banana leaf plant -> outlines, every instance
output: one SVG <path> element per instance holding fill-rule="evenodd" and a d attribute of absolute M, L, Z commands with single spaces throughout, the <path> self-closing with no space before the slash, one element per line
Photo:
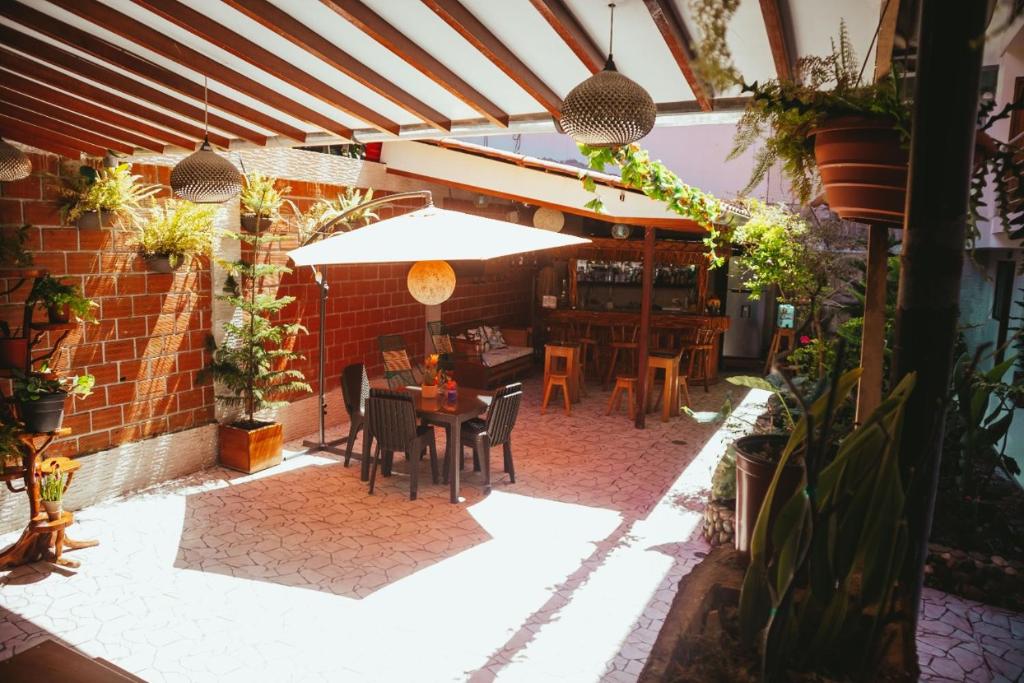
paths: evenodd
<path fill-rule="evenodd" d="M 758 649 L 763 679 L 784 678 L 786 671 L 810 671 L 844 677 L 867 677 L 879 666 L 897 614 L 893 591 L 908 542 L 904 505 L 908 483 L 900 479 L 898 451 L 905 404 L 916 378 L 908 374 L 865 422 L 845 435 L 833 424 L 837 407 L 849 398 L 862 372 L 857 368 L 832 376 L 828 390 L 804 408 L 785 449 L 754 528 L 750 562 L 741 590 L 739 612 L 741 633 L 745 641 Z M 799 462 L 803 469 L 803 484 L 774 516 L 770 514 L 786 462 Z"/>

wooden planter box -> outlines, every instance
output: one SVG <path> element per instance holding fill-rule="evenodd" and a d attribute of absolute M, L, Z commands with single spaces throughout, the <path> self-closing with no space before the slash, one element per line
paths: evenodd
<path fill-rule="evenodd" d="M 247 429 L 234 425 L 219 425 L 219 461 L 222 466 L 246 473 L 254 473 L 280 464 L 282 460 L 283 446 L 283 438 L 282 425 L 278 423 L 264 423 L 263 426 L 252 429 Z"/>

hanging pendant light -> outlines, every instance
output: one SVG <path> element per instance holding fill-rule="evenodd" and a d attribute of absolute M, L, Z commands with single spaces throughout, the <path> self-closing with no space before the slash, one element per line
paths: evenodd
<path fill-rule="evenodd" d="M 638 83 L 617 72 L 612 55 L 615 3 L 610 3 L 611 18 L 608 56 L 604 69 L 576 86 L 566 97 L 561 108 L 560 127 L 577 142 L 596 147 L 616 147 L 629 144 L 646 136 L 653 129 L 657 109 L 651 97 Z"/>
<path fill-rule="evenodd" d="M 1 138 L 0 139 L 0 181 L 8 182 L 22 179 L 26 177 L 31 173 L 32 167 L 31 161 L 24 152 Z"/>
<path fill-rule="evenodd" d="M 222 203 L 239 194 L 242 186 L 242 177 L 236 167 L 228 160 L 214 151 L 208 140 L 208 85 L 204 76 L 204 129 L 207 134 L 199 150 L 191 154 L 175 165 L 170 174 L 170 184 L 174 194 L 195 203 Z"/>
<path fill-rule="evenodd" d="M 411 268 L 407 276 L 407 284 L 410 294 L 418 301 L 426 305 L 438 305 L 449 299 L 454 291 L 456 283 L 456 275 L 453 268 L 447 261 L 440 260 L 416 262 Z"/>

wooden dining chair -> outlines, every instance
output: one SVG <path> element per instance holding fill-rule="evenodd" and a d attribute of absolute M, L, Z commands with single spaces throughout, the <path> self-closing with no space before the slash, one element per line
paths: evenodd
<path fill-rule="evenodd" d="M 714 352 L 714 341 L 717 331 L 709 328 L 698 328 L 693 342 L 684 346 L 683 351 L 689 355 L 687 374 L 691 381 L 702 381 L 706 392 L 709 392 L 709 382 L 712 371 L 712 356 Z"/>
<path fill-rule="evenodd" d="M 417 499 L 418 487 L 419 461 L 424 451 L 429 450 L 432 479 L 434 484 L 438 483 L 437 447 L 433 427 L 417 425 L 415 407 L 412 397 L 406 393 L 380 389 L 371 389 L 367 403 L 366 430 L 364 438 L 376 441 L 376 447 L 371 458 L 369 484 L 369 493 L 373 495 L 378 464 L 389 467 L 395 452 L 405 453 L 410 481 L 410 500 Z"/>
<path fill-rule="evenodd" d="M 344 466 L 348 468 L 355 439 L 359 432 L 364 428 L 366 411 L 366 402 L 369 396 L 370 387 L 365 365 L 361 363 L 355 363 L 344 367 L 341 379 L 341 384 L 344 404 L 350 423 L 344 459 Z"/>
<path fill-rule="evenodd" d="M 401 335 L 383 335 L 378 337 L 378 346 L 381 353 L 385 372 L 385 378 L 390 388 L 394 389 L 414 385 L 418 385 L 420 381 L 409 357 L 405 340 Z"/>
<path fill-rule="evenodd" d="M 482 463 L 485 493 L 489 493 L 491 488 L 490 465 L 490 452 L 492 447 L 501 446 L 503 450 L 504 470 L 508 475 L 511 483 L 515 483 L 515 472 L 513 460 L 511 435 L 516 422 L 522 398 L 522 383 L 515 383 L 500 388 L 495 395 L 485 419 L 475 418 L 464 423 L 461 430 L 460 442 L 460 453 L 464 453 L 465 448 L 472 449 L 475 471 L 480 471 Z M 447 480 L 449 463 L 445 462 L 445 480 Z"/>

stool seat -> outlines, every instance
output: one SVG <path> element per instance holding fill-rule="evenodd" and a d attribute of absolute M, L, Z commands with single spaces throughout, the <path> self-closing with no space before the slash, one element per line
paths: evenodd
<path fill-rule="evenodd" d="M 635 387 L 637 380 L 636 376 L 617 375 L 616 382 L 607 406 L 606 415 L 610 415 L 613 410 L 617 411 L 621 408 L 622 394 L 626 393 L 628 404 L 628 412 L 630 419 L 633 419 L 635 414 Z"/>
<path fill-rule="evenodd" d="M 648 359 L 648 366 L 646 387 L 648 394 L 645 404 L 649 404 L 649 396 L 654 384 L 655 371 L 659 369 L 663 370 L 665 378 L 661 395 L 658 400 L 662 406 L 661 421 L 666 422 L 670 416 L 677 416 L 679 412 L 679 391 L 682 387 L 686 397 L 686 403 L 689 404 L 688 384 L 685 377 L 681 377 L 681 352 L 677 353 L 665 353 L 651 354 Z"/>
<path fill-rule="evenodd" d="M 541 415 L 546 414 L 547 407 L 552 394 L 555 388 L 560 388 L 563 395 L 564 409 L 565 415 L 571 415 L 570 387 L 569 376 L 565 374 L 557 374 L 553 373 L 548 375 L 545 383 L 544 394 L 541 409 Z"/>

